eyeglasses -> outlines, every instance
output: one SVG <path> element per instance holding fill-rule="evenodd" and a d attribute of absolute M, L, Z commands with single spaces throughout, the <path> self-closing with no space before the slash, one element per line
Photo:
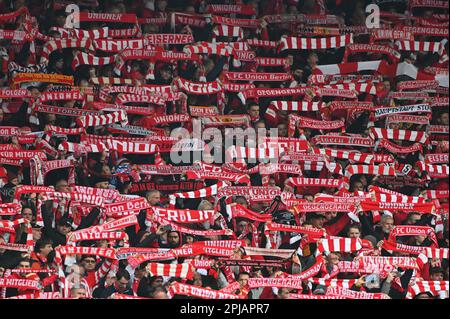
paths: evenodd
<path fill-rule="evenodd" d="M 84 262 L 89 263 L 96 263 L 96 261 L 91 259 L 89 260 L 85 259 Z"/>

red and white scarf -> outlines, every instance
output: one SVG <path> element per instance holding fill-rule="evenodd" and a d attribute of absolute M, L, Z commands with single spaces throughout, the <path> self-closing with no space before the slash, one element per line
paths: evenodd
<path fill-rule="evenodd" d="M 375 163 L 374 154 L 362 153 L 355 151 L 342 150 L 326 148 L 317 148 L 313 150 L 315 153 L 327 155 L 327 156 L 342 159 L 348 159 L 356 163 L 362 163 L 371 164 Z"/>
<path fill-rule="evenodd" d="M 41 284 L 39 280 L 12 278 L 0 278 L 0 288 L 16 288 L 24 290 L 40 290 L 41 288 Z"/>
<path fill-rule="evenodd" d="M 228 182 L 222 182 L 222 181 L 216 184 L 199 190 L 193 191 L 188 192 L 176 193 L 169 195 L 169 201 L 170 199 L 169 207 L 174 208 L 176 200 L 176 198 L 190 198 L 188 199 L 200 198 L 209 197 L 218 194 L 218 191 L 224 187 L 229 185 Z"/>
<path fill-rule="evenodd" d="M 323 286 L 332 287 L 340 287 L 348 289 L 349 289 L 358 281 L 355 279 L 333 279 L 313 278 L 309 278 L 308 281 L 314 284 L 318 284 Z"/>
<path fill-rule="evenodd" d="M 280 82 L 292 80 L 292 75 L 288 73 L 274 73 L 254 72 L 224 72 L 224 75 L 228 81 L 255 81 L 259 82 L 266 81 L 272 82 L 279 81 L 282 81 Z"/>
<path fill-rule="evenodd" d="M 449 165 L 438 165 L 428 164 L 423 161 L 418 161 L 416 164 L 422 172 L 426 172 L 428 177 L 435 178 L 445 178 L 449 176 Z"/>
<path fill-rule="evenodd" d="M 72 38 L 66 38 L 64 39 L 54 39 L 50 41 L 45 44 L 41 53 L 41 58 L 40 62 L 43 63 L 48 64 L 49 60 L 49 57 L 51 53 L 57 50 L 61 50 L 67 48 L 81 48 L 88 49 L 92 51 L 95 51 L 92 40 L 88 38 L 84 39 Z"/>
<path fill-rule="evenodd" d="M 331 296 L 342 297 L 346 299 L 391 299 L 389 296 L 383 293 L 369 293 L 361 291 L 356 291 L 345 288 L 339 287 L 328 287 L 327 290 L 326 294 L 327 296 Z"/>
<path fill-rule="evenodd" d="M 394 153 L 395 154 L 406 154 L 415 152 L 419 151 L 420 152 L 422 151 L 423 145 L 420 143 L 414 143 L 413 145 L 409 146 L 401 146 L 394 143 L 386 139 L 382 138 L 377 145 L 377 147 L 382 148 L 384 148 L 390 152 Z"/>
<path fill-rule="evenodd" d="M 407 299 L 411 299 L 415 297 L 415 296 L 419 294 L 428 292 L 435 296 L 439 294 L 439 292 L 444 291 L 449 291 L 449 281 L 416 281 L 416 283 L 408 288 L 408 292 L 406 296 Z"/>
<path fill-rule="evenodd" d="M 388 211 L 397 210 L 408 212 L 419 212 L 425 214 L 429 214 L 435 212 L 435 205 L 432 203 L 419 203 L 397 202 L 388 202 L 370 201 L 366 200 L 360 202 L 361 208 L 363 211 L 384 210 L 390 210 Z"/>
<path fill-rule="evenodd" d="M 400 114 L 419 113 L 426 113 L 431 114 L 431 109 L 430 105 L 428 103 L 424 104 L 421 104 L 407 105 L 395 107 L 385 107 L 375 108 L 374 112 L 376 120 L 382 118 L 386 116 L 395 114 L 396 115 Z"/>
<path fill-rule="evenodd" d="M 297 111 L 308 112 L 313 112 L 318 111 L 325 107 L 325 103 L 321 102 L 294 101 L 272 101 L 266 111 L 265 116 L 275 120 L 278 116 L 278 111 L 299 112 Z"/>
<path fill-rule="evenodd" d="M 239 26 L 219 25 L 215 27 L 214 26 L 213 33 L 216 37 L 234 37 L 239 39 L 243 39 L 244 35 L 244 33 L 241 27 Z"/>
<path fill-rule="evenodd" d="M 146 267 L 147 271 L 153 276 L 164 276 L 180 278 L 185 278 L 191 280 L 193 279 L 194 272 L 193 268 L 190 263 L 172 264 L 150 263 Z"/>
<path fill-rule="evenodd" d="M 324 212 L 328 211 L 337 212 L 354 212 L 356 208 L 354 204 L 350 203 L 330 202 L 309 202 L 305 201 L 307 202 L 302 202 L 293 207 L 292 208 L 296 214 L 299 214 L 315 212 Z"/>
<path fill-rule="evenodd" d="M 429 237 L 433 242 L 436 246 L 439 246 L 437 240 L 434 229 L 430 227 L 426 226 L 401 225 L 396 225 L 393 229 L 389 234 L 389 240 L 395 243 L 395 239 L 400 236 L 420 236 Z"/>
<path fill-rule="evenodd" d="M 67 255 L 79 254 L 82 255 L 91 255 L 98 256 L 111 259 L 116 259 L 115 254 L 115 249 L 113 248 L 106 248 L 90 247 L 68 246 L 58 246 L 60 247 L 56 248 L 62 256 Z"/>
<path fill-rule="evenodd" d="M 189 296 L 204 299 L 238 299 L 242 298 L 238 295 L 231 294 L 218 291 L 207 288 L 203 288 L 191 285 L 175 282 L 169 286 L 168 290 L 168 294 L 172 299 L 176 295 Z"/>
<path fill-rule="evenodd" d="M 363 71 L 375 71 L 381 74 L 385 74 L 388 70 L 388 66 L 386 61 L 379 60 L 377 61 L 373 61 L 353 62 L 337 64 L 323 65 L 319 65 L 313 70 L 313 74 L 322 74 L 327 75 L 344 74 L 355 73 Z"/>
<path fill-rule="evenodd" d="M 312 138 L 311 142 L 317 145 L 331 145 L 350 146 L 374 147 L 374 141 L 370 138 L 363 137 L 359 136 L 350 136 L 331 134 L 325 135 L 317 135 Z"/>
<path fill-rule="evenodd" d="M 369 133 L 369 137 L 373 139 L 386 139 L 401 140 L 421 143 L 424 144 L 428 141 L 428 135 L 426 132 L 395 129 L 387 129 L 381 128 L 371 127 Z"/>
<path fill-rule="evenodd" d="M 399 51 L 410 51 L 429 52 L 438 53 L 440 58 L 439 59 L 439 63 L 443 63 L 449 60 L 448 56 L 445 51 L 445 45 L 441 42 L 416 41 L 396 41 L 395 45 Z"/>
<path fill-rule="evenodd" d="M 105 57 L 98 57 L 90 53 L 80 52 L 78 52 L 74 58 L 72 62 L 72 68 L 75 69 L 79 66 L 82 65 L 104 66 L 106 65 L 113 64 L 115 60 L 115 56 Z"/>
<path fill-rule="evenodd" d="M 122 110 L 119 111 L 116 111 L 108 114 L 102 115 L 86 115 L 81 117 L 77 119 L 77 124 L 82 127 L 99 126 L 107 125 L 118 122 L 124 123 L 125 126 L 128 122 L 128 118 L 126 112 Z"/>
<path fill-rule="evenodd" d="M 209 221 L 213 221 L 216 213 L 214 210 L 194 210 L 186 209 L 182 210 L 174 209 L 168 209 L 156 207 L 152 207 L 153 216 L 161 218 L 166 220 L 184 224 L 189 223 L 199 223 Z M 147 219 L 151 215 L 147 214 Z"/>
<path fill-rule="evenodd" d="M 342 186 L 342 180 L 340 179 L 336 179 L 314 178 L 309 178 L 299 177 L 297 178 L 291 177 L 287 180 L 287 184 L 297 187 L 301 186 L 302 187 L 308 187 L 312 186 L 317 187 L 341 188 Z"/>
<path fill-rule="evenodd" d="M 403 115 L 398 115 L 394 114 L 395 115 L 391 115 L 387 116 L 386 121 L 386 128 L 387 126 L 388 128 L 391 123 L 410 123 L 424 125 L 429 125 L 429 118 L 426 116 Z"/>
<path fill-rule="evenodd" d="M 345 34 L 345 35 L 323 38 L 306 38 L 286 37 L 282 37 L 280 41 L 279 51 L 290 49 L 300 49 L 304 50 L 321 49 L 329 49 L 343 47 L 349 45 L 353 43 L 353 34 Z"/>
<path fill-rule="evenodd" d="M 395 61 L 399 61 L 401 57 L 400 53 L 388 46 L 383 45 L 369 44 L 363 44 L 357 43 L 359 44 L 351 44 L 346 46 L 346 49 L 343 60 L 345 62 L 347 62 L 348 57 L 352 54 L 359 53 L 367 53 L 367 52 L 379 54 L 384 54 L 388 55 L 391 59 Z"/>
<path fill-rule="evenodd" d="M 206 12 L 219 15 L 230 14 L 252 15 L 256 14 L 253 5 L 249 4 L 233 4 L 235 5 L 227 4 L 210 4 L 206 6 Z"/>
<path fill-rule="evenodd" d="M 316 255 L 329 252 L 352 252 L 359 251 L 362 247 L 362 241 L 358 238 L 351 238 L 335 237 L 337 238 L 326 239 L 326 238 L 318 240 L 317 244 L 317 248 Z"/>
<path fill-rule="evenodd" d="M 179 87 L 178 88 L 183 90 L 191 94 L 196 94 L 200 95 L 207 94 L 215 94 L 219 93 L 223 91 L 223 89 L 220 84 L 216 81 L 212 82 L 193 82 L 179 77 L 175 84 Z"/>

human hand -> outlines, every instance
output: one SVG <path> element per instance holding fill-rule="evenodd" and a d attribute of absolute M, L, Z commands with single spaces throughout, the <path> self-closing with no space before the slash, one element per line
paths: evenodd
<path fill-rule="evenodd" d="M 389 273 L 386 279 L 386 282 L 391 283 L 397 275 L 394 271 L 393 271 Z"/>
<path fill-rule="evenodd" d="M 166 233 L 167 231 L 165 230 L 163 225 L 159 225 L 156 232 L 156 235 L 160 236 Z"/>
<path fill-rule="evenodd" d="M 356 287 L 360 287 L 364 285 L 365 283 L 365 277 L 368 275 L 364 275 L 359 278 L 358 279 L 355 284 Z"/>
<path fill-rule="evenodd" d="M 377 244 L 377 248 L 379 248 L 379 249 L 383 246 L 384 242 L 384 240 L 380 240 Z"/>

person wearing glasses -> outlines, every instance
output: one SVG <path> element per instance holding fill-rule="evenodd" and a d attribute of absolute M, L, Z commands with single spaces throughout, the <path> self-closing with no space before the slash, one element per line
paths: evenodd
<path fill-rule="evenodd" d="M 84 277 L 90 289 L 94 289 L 107 274 L 114 262 L 110 259 L 106 259 L 102 262 L 97 264 L 97 261 L 95 257 L 91 255 L 84 255 L 81 257 L 80 264 L 85 269 Z"/>

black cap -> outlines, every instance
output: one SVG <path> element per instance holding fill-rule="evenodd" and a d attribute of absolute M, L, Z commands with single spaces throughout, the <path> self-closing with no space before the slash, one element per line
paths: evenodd
<path fill-rule="evenodd" d="M 66 216 L 62 217 L 58 222 L 58 225 L 61 226 L 73 227 L 72 226 L 73 219 L 70 217 L 64 217 Z"/>
<path fill-rule="evenodd" d="M 91 180 L 92 187 L 93 185 L 94 187 L 97 183 L 108 182 L 109 182 L 109 178 L 108 177 L 100 176 L 93 176 Z"/>
<path fill-rule="evenodd" d="M 31 223 L 30 224 L 33 229 L 41 229 L 43 226 L 38 225 L 36 222 L 33 222 Z"/>

